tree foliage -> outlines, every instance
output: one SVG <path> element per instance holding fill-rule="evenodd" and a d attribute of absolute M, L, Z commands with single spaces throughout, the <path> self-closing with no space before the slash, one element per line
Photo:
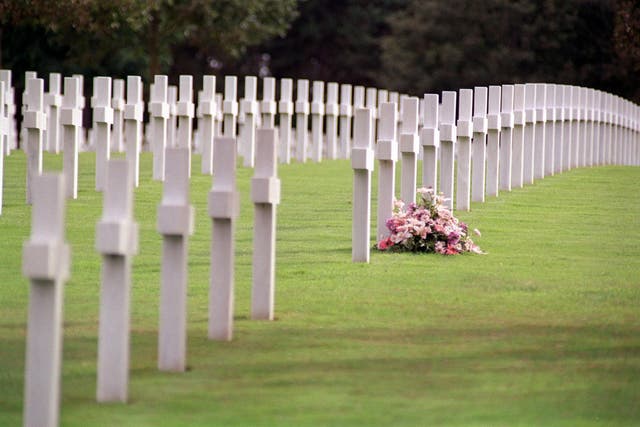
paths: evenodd
<path fill-rule="evenodd" d="M 612 42 L 614 7 L 611 2 L 599 0 L 489 0 L 482 2 L 471 0 L 450 0 L 445 3 L 437 0 L 412 0 L 409 5 L 389 18 L 391 33 L 382 39 L 382 57 L 383 69 L 379 80 L 400 90 L 415 93 L 510 82 L 537 81 L 548 81 L 577 84 L 611 90 L 618 89 L 616 79 L 620 77 L 617 61 Z"/>

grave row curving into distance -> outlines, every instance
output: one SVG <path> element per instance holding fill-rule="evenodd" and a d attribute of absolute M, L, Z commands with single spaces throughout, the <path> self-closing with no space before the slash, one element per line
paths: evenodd
<path fill-rule="evenodd" d="M 158 369 L 168 371 L 184 371 L 186 364 L 186 308 L 188 240 L 194 229 L 194 211 L 188 199 L 192 152 L 201 154 L 199 173 L 213 175 L 207 213 L 212 222 L 209 319 L 208 336 L 214 340 L 231 340 L 233 335 L 235 221 L 240 211 L 235 176 L 237 163 L 254 168 L 250 195 L 255 207 L 252 304 L 252 319 L 274 319 L 276 207 L 281 197 L 276 163 L 350 159 L 353 170 L 353 262 L 368 262 L 371 248 L 372 172 L 378 167 L 378 203 L 375 221 L 376 238 L 382 237 L 396 196 L 411 203 L 417 186 L 431 187 L 447 196 L 450 209 L 469 210 L 472 203 L 573 168 L 609 164 L 640 165 L 640 107 L 626 100 L 597 90 L 565 85 L 537 83 L 479 87 L 416 97 L 360 86 L 299 80 L 262 79 L 262 100 L 258 100 L 259 79 L 249 76 L 244 79 L 244 97 L 238 101 L 238 79 L 233 76 L 225 76 L 223 93 L 216 93 L 216 76 L 205 76 L 194 103 L 192 76 L 181 76 L 177 87 L 169 86 L 167 76 L 155 76 L 145 114 L 142 79 L 133 75 L 124 80 L 99 77 L 93 80 L 90 129 L 83 128 L 83 76 L 62 77 L 52 73 L 45 93 L 45 82 L 33 73 L 27 74 L 22 106 L 16 106 L 10 70 L 1 70 L 0 77 L 0 211 L 1 215 L 2 159 L 20 146 L 27 154 L 26 201 L 32 205 L 32 234 L 23 252 L 23 272 L 31 281 L 27 342 L 25 392 L 25 425 L 57 425 L 63 312 L 62 299 L 64 284 L 72 270 L 69 247 L 64 240 L 65 199 L 78 198 L 78 151 L 96 152 L 95 189 L 104 193 L 103 215 L 96 227 L 96 249 L 102 256 L 96 399 L 101 402 L 127 401 L 129 366 L 129 330 L 131 261 L 137 250 L 138 229 L 133 217 L 134 191 L 141 179 L 163 180 L 164 190 L 157 214 L 157 230 L 162 236 L 160 323 L 158 333 Z M 42 159 L 44 150 L 63 156 L 63 174 L 43 173 Z M 152 152 L 153 168 L 151 177 L 140 177 L 140 151 Z M 23 118 L 18 128 L 16 112 L 19 107 Z M 397 166 L 401 169 L 399 184 L 395 181 Z M 418 177 L 418 161 L 422 164 L 422 177 Z"/>

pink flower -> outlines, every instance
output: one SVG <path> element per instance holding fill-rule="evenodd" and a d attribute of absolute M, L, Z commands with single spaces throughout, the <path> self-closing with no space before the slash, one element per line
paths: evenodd
<path fill-rule="evenodd" d="M 481 236 L 481 233 L 477 228 L 473 230 L 473 233 L 478 236 Z"/>
<path fill-rule="evenodd" d="M 383 239 L 378 242 L 377 247 L 380 250 L 385 250 L 394 244 L 388 236 L 387 238 Z"/>

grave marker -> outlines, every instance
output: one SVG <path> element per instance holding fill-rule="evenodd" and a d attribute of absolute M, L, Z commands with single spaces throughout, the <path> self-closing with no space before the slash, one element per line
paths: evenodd
<path fill-rule="evenodd" d="M 289 164 L 291 159 L 292 133 L 292 117 L 294 110 L 294 106 L 292 101 L 293 81 L 286 78 L 281 80 L 281 84 L 280 99 L 278 107 L 279 113 L 279 124 L 280 144 L 279 159 L 281 163 Z"/>
<path fill-rule="evenodd" d="M 191 175 L 191 154 L 192 148 L 193 120 L 195 107 L 193 101 L 193 76 L 181 75 L 179 81 L 179 97 L 176 106 L 176 114 L 178 118 L 178 127 L 176 145 L 178 147 L 184 147 L 188 148 L 189 155 L 188 170 L 189 178 Z"/>
<path fill-rule="evenodd" d="M 473 120 L 474 126 L 474 131 L 472 147 L 473 152 L 472 155 L 472 200 L 476 202 L 484 202 L 485 192 L 486 144 L 486 136 L 488 132 L 487 105 L 487 95 L 488 91 L 486 87 L 474 87 L 474 116 Z"/>
<path fill-rule="evenodd" d="M 457 141 L 458 145 L 457 158 L 457 168 L 456 209 L 466 211 L 470 210 L 471 146 L 471 139 L 473 131 L 472 112 L 473 90 L 469 89 L 460 89 L 459 110 L 457 125 Z"/>
<path fill-rule="evenodd" d="M 73 199 L 77 199 L 78 175 L 78 152 L 80 140 L 80 134 L 82 127 L 82 113 L 80 107 L 81 88 L 79 79 L 75 77 L 64 78 L 64 92 L 60 120 L 63 127 L 63 169 L 65 189 L 65 197 Z"/>
<path fill-rule="evenodd" d="M 253 280 L 252 289 L 252 304 L 251 313 L 252 319 L 261 320 L 274 320 L 275 280 L 275 260 L 276 208 L 280 201 L 280 181 L 277 177 L 277 131 L 273 128 L 264 128 L 257 131 L 256 161 L 255 173 L 251 185 L 251 198 L 254 204 Z"/>
<path fill-rule="evenodd" d="M 124 113 L 124 121 L 126 148 L 126 156 L 132 175 L 133 185 L 137 188 L 139 181 L 139 162 L 141 139 L 141 125 L 143 118 L 142 87 L 141 77 L 137 76 L 127 76 L 127 98 Z"/>
<path fill-rule="evenodd" d="M 445 205 L 453 212 L 454 180 L 454 165 L 455 151 L 456 131 L 455 118 L 457 93 L 453 91 L 444 91 L 442 97 L 442 113 L 440 116 L 441 121 L 439 126 L 441 150 L 440 151 L 440 190 L 443 194 L 445 198 Z"/>
<path fill-rule="evenodd" d="M 262 127 L 267 128 L 274 128 L 275 124 L 276 104 L 275 100 L 276 92 L 276 79 L 272 77 L 265 77 L 263 80 L 263 93 L 262 100 L 260 104 L 260 109 L 262 116 Z"/>
<path fill-rule="evenodd" d="M 124 150 L 124 115 L 125 101 L 124 94 L 125 84 L 123 79 L 113 79 L 113 96 L 111 105 L 113 110 L 113 123 L 112 142 L 111 146 L 112 152 L 122 153 Z"/>
<path fill-rule="evenodd" d="M 64 186 L 64 177 L 60 174 L 44 174 L 33 178 L 33 202 L 31 238 L 24 244 L 22 268 L 23 273 L 30 281 L 29 301 L 26 342 L 25 380 L 24 385 L 24 426 L 54 427 L 58 425 L 60 393 L 60 379 L 62 352 L 63 303 L 64 285 L 69 278 L 70 264 L 70 249 L 64 240 L 65 207 Z"/>
<path fill-rule="evenodd" d="M 371 145 L 372 120 L 370 110 L 366 108 L 356 108 L 354 118 L 354 133 L 351 157 L 351 165 L 354 170 L 353 193 L 352 251 L 352 261 L 368 263 L 370 254 L 370 232 L 371 210 L 371 175 L 374 165 L 374 154 Z"/>
<path fill-rule="evenodd" d="M 594 110 L 594 119 L 595 123 L 594 138 L 594 164 L 599 165 L 603 165 L 603 152 L 605 133 L 604 135 L 603 112 L 604 105 L 603 98 L 604 95 L 602 91 L 597 90 L 595 91 Z"/>
<path fill-rule="evenodd" d="M 593 166 L 594 162 L 594 150 L 595 128 L 595 123 L 594 119 L 595 113 L 594 111 L 595 107 L 595 90 L 591 89 L 586 89 L 587 101 L 586 107 L 587 133 L 587 143 L 585 157 L 585 166 Z M 627 103 L 628 106 L 631 105 Z"/>
<path fill-rule="evenodd" d="M 580 96 L 580 88 L 575 86 L 571 86 L 571 101 L 570 105 L 571 109 L 571 138 L 569 158 L 570 161 L 569 168 L 572 169 L 578 166 L 579 147 L 580 139 L 583 136 L 580 131 L 580 121 L 581 119 L 579 106 L 581 101 Z"/>
<path fill-rule="evenodd" d="M 418 128 L 418 97 L 404 97 L 401 102 L 403 119 L 402 117 L 400 138 L 401 166 L 402 170 L 401 181 L 401 198 L 406 204 L 415 203 L 417 184 L 417 158 L 419 149 Z"/>
<path fill-rule="evenodd" d="M 15 106 L 13 98 L 13 89 L 11 85 L 11 70 L 4 70 L 0 70 L 0 82 L 4 82 L 4 91 L 3 95 L 4 99 L 4 116 L 0 118 L 0 120 L 4 119 L 5 132 L 4 137 L 4 151 L 0 151 L 0 155 L 10 155 L 16 137 L 15 132 L 15 121 L 14 123 Z"/>
<path fill-rule="evenodd" d="M 511 191 L 512 176 L 513 140 L 514 115 L 513 110 L 514 93 L 515 87 L 512 85 L 502 85 L 501 115 L 500 148 L 500 160 L 499 158 L 500 169 L 499 186 L 501 190 Z"/>
<path fill-rule="evenodd" d="M 546 114 L 546 85 L 539 83 L 535 85 L 535 127 L 534 154 L 534 169 L 533 173 L 535 179 L 540 179 L 544 178 L 545 168 L 545 154 Z"/>
<path fill-rule="evenodd" d="M 163 235 L 162 267 L 158 353 L 158 370 L 182 372 L 186 369 L 187 319 L 187 283 L 188 279 L 187 260 L 189 235 L 193 234 L 194 222 L 194 209 L 189 203 L 189 178 L 188 174 L 189 154 L 188 147 L 166 148 L 166 168 L 162 201 L 158 208 L 157 226 L 159 233 Z"/>
<path fill-rule="evenodd" d="M 572 123 L 573 115 L 572 103 L 573 95 L 573 90 L 571 86 L 567 85 L 563 85 L 563 110 L 564 112 L 562 153 L 562 171 L 569 170 L 571 165 L 571 147 L 573 139 L 573 127 Z"/>
<path fill-rule="evenodd" d="M 324 82 L 320 81 L 314 81 L 313 86 L 311 107 L 312 125 L 312 142 L 311 157 L 314 162 L 319 162 L 322 160 L 323 144 L 323 118 L 325 113 L 324 98 Z"/>
<path fill-rule="evenodd" d="M 514 87 L 514 120 L 513 139 L 512 144 L 513 148 L 512 155 L 512 188 L 522 188 L 524 180 L 524 127 L 526 123 L 524 106 L 525 106 L 525 84 L 516 84 Z"/>
<path fill-rule="evenodd" d="M 328 159 L 334 160 L 338 158 L 338 148 L 337 144 L 338 134 L 338 117 L 339 113 L 338 96 L 339 84 L 331 82 L 333 83 L 328 83 L 327 88 L 326 119 L 326 134 L 327 142 L 326 155 Z"/>
<path fill-rule="evenodd" d="M 252 76 L 245 76 L 245 87 L 244 98 L 242 102 L 243 109 L 245 113 L 245 120 L 241 130 L 241 146 L 243 149 L 242 153 L 244 158 L 243 166 L 253 168 L 255 160 L 256 119 L 258 115 L 257 88 L 257 78 Z"/>
<path fill-rule="evenodd" d="M 106 169 L 110 154 L 111 125 L 113 122 L 113 110 L 111 107 L 111 77 L 97 77 L 94 81 L 94 91 L 92 99 L 94 128 L 94 133 L 96 152 L 96 160 L 95 187 L 97 191 L 103 191 L 106 183 Z"/>
<path fill-rule="evenodd" d="M 562 153 L 565 128 L 564 119 L 564 111 L 563 107 L 564 103 L 564 85 L 555 85 L 554 118 L 555 118 L 554 131 L 554 146 L 553 167 L 554 173 L 561 173 L 562 169 Z"/>
<path fill-rule="evenodd" d="M 216 93 L 215 96 L 216 105 L 215 126 L 215 137 L 222 136 L 223 134 L 223 123 L 224 119 L 223 112 L 223 95 L 220 93 Z"/>
<path fill-rule="evenodd" d="M 170 107 L 167 101 L 168 91 L 168 77 L 164 75 L 155 75 L 150 96 L 149 109 L 153 139 L 150 144 L 153 152 L 153 179 L 163 181 L 165 178 L 165 150 L 167 147 L 167 125 L 170 114 Z"/>
<path fill-rule="evenodd" d="M 178 98 L 178 89 L 176 86 L 170 85 L 168 89 L 169 117 L 167 133 L 168 140 L 167 141 L 167 147 L 176 147 L 177 119 L 177 108 L 176 106 Z"/>
<path fill-rule="evenodd" d="M 351 146 L 351 125 L 353 113 L 353 109 L 351 104 L 352 100 L 352 86 L 348 84 L 342 84 L 340 87 L 340 102 L 339 109 L 340 119 L 339 117 L 340 125 L 339 137 L 340 139 L 340 148 L 341 158 L 348 159 L 350 154 Z"/>
<path fill-rule="evenodd" d="M 524 144 L 523 155 L 524 163 L 523 178 L 525 183 L 533 184 L 534 180 L 535 145 L 536 117 L 536 85 L 527 83 L 525 86 L 525 116 L 524 139 Z"/>
<path fill-rule="evenodd" d="M 203 76 L 203 85 L 202 96 L 199 105 L 199 109 L 201 113 L 202 117 L 198 124 L 200 130 L 201 146 L 201 173 L 209 175 L 213 175 L 213 143 L 215 135 L 215 125 L 218 106 L 215 97 L 216 77 L 211 75 Z"/>
<path fill-rule="evenodd" d="M 296 135 L 297 139 L 296 150 L 296 157 L 299 162 L 306 162 L 307 155 L 308 135 L 308 124 L 309 104 L 308 100 L 309 94 L 309 80 L 299 79 L 297 85 L 297 100 L 295 104 L 296 114 Z"/>
<path fill-rule="evenodd" d="M 7 139 L 9 123 L 6 117 L 5 112 L 6 105 L 5 100 L 6 93 L 4 81 L 0 80 L 0 215 L 2 214 L 3 196 L 4 163 L 5 151 L 4 145 L 8 143 Z"/>
<path fill-rule="evenodd" d="M 372 122 L 371 143 L 372 148 L 376 143 L 377 126 L 378 115 L 377 102 L 377 88 L 366 88 L 365 106 L 371 110 L 372 114 Z"/>
<path fill-rule="evenodd" d="M 377 221 L 377 240 L 381 239 L 389 235 L 389 231 L 386 226 L 386 222 L 392 215 L 395 197 L 395 167 L 398 152 L 396 131 L 397 115 L 396 104 L 385 102 L 379 106 L 379 123 L 378 140 L 375 146 L 375 155 L 378 160 L 379 167 L 378 178 L 378 198 Z"/>
<path fill-rule="evenodd" d="M 228 138 L 236 138 L 236 119 L 238 115 L 237 88 L 237 76 L 225 76 L 225 89 L 223 105 L 223 120 L 224 124 L 223 135 Z M 214 142 L 214 160 L 215 158 L 215 140 Z"/>
<path fill-rule="evenodd" d="M 211 260 L 211 272 L 208 333 L 209 339 L 216 340 L 231 341 L 233 332 L 235 243 L 234 234 L 235 221 L 239 213 L 239 196 L 236 186 L 236 161 L 237 151 L 235 138 L 229 137 L 221 137 L 214 140 L 214 176 L 212 189 L 209 193 L 208 206 L 209 215 L 212 219 Z"/>
<path fill-rule="evenodd" d="M 60 94 L 61 88 L 61 75 L 58 73 L 50 73 L 49 78 L 49 91 L 45 96 L 45 102 L 48 113 L 48 119 L 46 136 L 47 138 L 46 147 L 48 152 L 52 152 L 56 154 L 60 153 L 60 129 L 59 110 L 62 102 L 62 98 Z"/>
<path fill-rule="evenodd" d="M 26 135 L 27 170 L 26 179 L 26 198 L 27 204 L 32 204 L 32 187 L 34 179 L 42 173 L 42 156 L 43 132 L 46 128 L 46 117 L 43 111 L 43 99 L 44 95 L 42 79 L 32 78 L 26 81 L 26 88 L 25 93 L 26 99 L 24 116 L 23 121 L 23 129 L 25 129 Z"/>
<path fill-rule="evenodd" d="M 486 173 L 486 195 L 498 197 L 499 185 L 499 147 L 501 124 L 500 106 L 501 98 L 501 86 L 495 86 L 493 85 L 489 87 L 488 111 L 487 116 L 488 123 L 487 142 Z"/>
<path fill-rule="evenodd" d="M 546 118 L 544 142 L 543 177 L 549 175 L 554 175 L 555 136 L 556 119 L 554 106 L 556 86 L 555 84 L 545 84 L 545 103 L 544 107 L 546 111 Z"/>
<path fill-rule="evenodd" d="M 422 147 L 423 162 L 422 163 L 422 187 L 431 188 L 437 193 L 437 171 L 438 149 L 440 145 L 440 132 L 438 127 L 439 119 L 439 103 L 437 94 L 424 94 L 423 121 L 424 125 L 420 132 L 420 143 Z"/>
<path fill-rule="evenodd" d="M 113 159 L 108 162 L 103 205 L 103 215 L 96 228 L 96 249 L 102 256 L 101 288 L 100 303 L 98 347 L 97 388 L 97 402 L 126 402 L 128 391 L 129 363 L 131 268 L 132 256 L 138 252 L 138 226 L 133 220 L 133 171 L 126 160 Z M 125 109 L 125 120 L 137 121 L 126 117 L 132 117 Z"/>

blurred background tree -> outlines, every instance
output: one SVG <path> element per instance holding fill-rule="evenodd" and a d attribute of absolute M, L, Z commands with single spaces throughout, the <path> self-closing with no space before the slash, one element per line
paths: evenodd
<path fill-rule="evenodd" d="M 166 73 L 175 84 L 178 74 L 193 74 L 198 85 L 203 74 L 227 74 L 306 78 L 383 87 L 413 94 L 509 82 L 546 81 L 594 87 L 640 101 L 640 4 L 636 0 L 396 0 L 112 0 L 0 0 L 0 25 L 1 67 L 13 69 L 18 81 L 26 70 L 36 70 L 42 75 L 55 70 L 64 74 L 81 73 L 88 77 L 104 74 L 123 77 L 129 74 L 142 75 L 147 82 L 153 74 Z"/>

